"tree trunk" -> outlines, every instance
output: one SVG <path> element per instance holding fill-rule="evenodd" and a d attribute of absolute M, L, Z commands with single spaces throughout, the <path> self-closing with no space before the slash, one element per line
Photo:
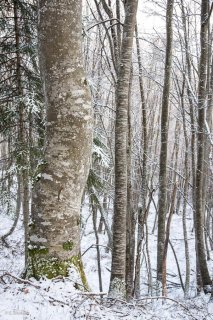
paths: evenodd
<path fill-rule="evenodd" d="M 126 230 L 126 290 L 127 300 L 130 300 L 132 298 L 133 290 L 134 268 L 135 248 L 135 221 L 133 203 L 132 168 L 132 135 L 131 102 L 131 98 L 130 98 L 132 86 L 132 67 L 131 71 L 129 87 L 129 92 L 128 115 L 128 134 L 127 157 L 127 207 Z"/>
<path fill-rule="evenodd" d="M 187 135 L 186 120 L 184 101 L 184 84 L 183 86 L 183 91 L 181 95 L 182 116 L 183 120 L 183 127 L 185 143 L 185 158 L 184 162 L 185 174 L 184 191 L 183 208 L 182 220 L 183 228 L 184 243 L 185 249 L 185 267 L 186 265 L 185 272 L 185 279 L 184 294 L 185 298 L 188 298 L 189 294 L 190 278 L 190 266 L 189 245 L 188 240 L 187 225 L 186 214 L 188 197 L 189 181 L 189 151 L 189 144 Z"/>
<path fill-rule="evenodd" d="M 195 215 L 196 215 L 195 224 L 196 231 L 197 235 L 197 253 L 200 271 L 201 278 L 204 291 L 209 291 L 208 285 L 209 287 L 211 284 L 211 279 L 209 275 L 205 252 L 204 233 L 204 210 L 203 201 L 204 175 L 204 168 L 205 126 L 205 119 L 206 97 L 206 75 L 207 61 L 208 39 L 208 0 L 202 0 L 201 7 L 201 32 L 200 36 L 201 46 L 201 50 L 199 74 L 198 95 L 198 117 L 197 148 L 197 159 L 196 182 Z"/>
<path fill-rule="evenodd" d="M 46 109 L 46 136 L 44 162 L 41 168 L 41 174 L 33 192 L 32 207 L 32 222 L 30 230 L 30 242 L 28 260 L 28 274 L 37 277 L 44 276 L 51 278 L 60 275 L 67 276 L 69 265 L 74 265 L 82 276 L 82 264 L 80 258 L 80 209 L 82 196 L 89 170 L 92 139 L 92 115 L 91 100 L 86 81 L 83 68 L 83 60 L 81 52 L 81 15 L 82 5 L 81 1 L 72 0 L 68 1 L 64 0 L 59 1 L 53 0 L 44 1 L 39 0 L 39 53 L 40 63 L 43 79 Z"/>
<path fill-rule="evenodd" d="M 167 223 L 166 230 L 165 242 L 163 255 L 162 272 L 162 294 L 163 296 L 167 296 L 166 279 L 167 272 L 166 274 L 167 266 L 167 254 L 169 241 L 170 233 L 170 228 L 175 207 L 176 195 L 177 191 L 177 187 L 176 176 L 174 179 L 174 184 L 171 201 L 170 211 Z"/>
<path fill-rule="evenodd" d="M 195 193 L 196 187 L 196 140 L 195 121 L 194 102 L 193 98 L 192 85 L 192 72 L 191 68 L 190 49 L 188 36 L 187 27 L 186 15 L 183 3 L 183 0 L 181 0 L 182 20 L 183 25 L 184 35 L 186 62 L 188 81 L 187 89 L 187 93 L 189 104 L 190 109 L 191 131 L 191 160 L 192 182 L 192 195 L 193 211 L 194 225 L 196 224 L 195 205 L 195 201 L 196 197 Z M 201 285 L 201 280 L 199 268 L 197 248 L 197 232 L 195 227 L 195 239 L 196 261 L 196 270 L 197 286 L 200 287 Z"/>
<path fill-rule="evenodd" d="M 24 230 L 24 235 L 25 257 L 25 270 L 27 266 L 27 253 L 28 239 L 29 233 L 28 235 L 29 213 L 29 187 L 28 156 L 26 136 L 26 129 L 24 124 L 25 120 L 25 106 L 22 98 L 24 94 L 22 74 L 21 70 L 22 58 L 20 53 L 21 45 L 21 41 L 20 36 L 21 38 L 20 21 L 20 14 L 18 6 L 18 1 L 14 0 L 14 25 L 15 37 L 16 59 L 16 68 L 17 86 L 17 90 L 19 101 L 19 109 L 18 138 L 18 149 L 17 164 L 20 168 L 21 173 L 19 178 L 21 182 L 20 188 L 18 188 L 18 192 L 22 191 L 21 198 L 23 214 Z"/>
<path fill-rule="evenodd" d="M 167 37 L 166 50 L 165 72 L 164 75 L 164 84 L 162 101 L 161 122 L 161 145 L 160 158 L 159 181 L 159 198 L 158 203 L 159 207 L 158 216 L 158 231 L 157 254 L 157 280 L 161 282 L 162 280 L 162 268 L 164 247 L 165 235 L 165 224 L 167 204 L 166 198 L 167 192 L 167 155 L 168 133 L 168 114 L 169 104 L 170 88 L 170 84 L 172 61 L 172 55 L 173 33 L 172 27 L 173 15 L 173 10 L 174 0 L 167 0 L 166 28 Z"/>
<path fill-rule="evenodd" d="M 22 192 L 21 189 L 22 187 L 20 174 L 18 175 L 17 176 L 17 194 L 16 201 L 15 218 L 13 224 L 9 231 L 4 235 L 1 238 L 5 245 L 9 247 L 6 241 L 6 238 L 10 236 L 12 234 L 16 227 L 17 226 L 20 215 L 21 207 L 21 196 Z"/>
<path fill-rule="evenodd" d="M 94 199 L 93 195 L 90 196 L 90 200 L 92 212 L 93 227 L 96 241 L 97 260 L 98 273 L 99 287 L 100 292 L 103 292 L 102 278 L 101 267 L 101 259 L 99 243 L 99 238 L 97 228 L 97 206 Z"/>
<path fill-rule="evenodd" d="M 123 29 L 123 37 L 122 41 L 121 54 L 116 91 L 116 112 L 115 135 L 115 198 L 113 224 L 113 240 L 112 261 L 111 276 L 109 292 L 109 296 L 119 298 L 117 297 L 125 298 L 126 294 L 125 274 L 126 256 L 126 224 L 127 202 L 127 152 L 128 112 L 128 94 L 130 74 L 132 55 L 133 39 L 136 17 L 138 1 L 136 0 L 127 0 L 125 3 L 125 19 Z"/>
<path fill-rule="evenodd" d="M 145 223 L 144 219 L 146 208 L 146 202 L 148 186 L 147 185 L 147 154 L 148 150 L 147 135 L 147 124 L 146 105 L 145 98 L 143 81 L 142 74 L 142 65 L 140 48 L 139 41 L 137 25 L 135 27 L 136 42 L 139 73 L 139 85 L 140 89 L 141 107 L 141 124 L 142 128 L 141 143 L 142 156 L 141 183 L 141 210 L 138 210 L 138 225 L 137 248 L 137 264 L 135 270 L 135 287 L 134 289 L 136 298 L 140 298 L 140 279 L 141 275 L 140 271 L 141 267 L 141 255 L 143 232 L 144 227 L 143 223 Z"/>

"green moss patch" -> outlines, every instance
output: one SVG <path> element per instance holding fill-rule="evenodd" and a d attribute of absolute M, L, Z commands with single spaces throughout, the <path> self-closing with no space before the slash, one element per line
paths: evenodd
<path fill-rule="evenodd" d="M 61 260 L 55 257 L 48 256 L 48 248 L 42 247 L 35 247 L 27 249 L 29 254 L 28 261 L 28 266 L 27 277 L 33 277 L 37 279 L 44 277 L 51 279 L 60 276 L 69 277 L 69 268 L 75 268 L 78 274 L 84 288 L 85 288 L 88 292 L 89 288 L 84 270 L 82 261 L 80 255 L 73 256 L 65 260 Z M 71 250 L 72 243 L 65 243 L 65 249 L 63 245 L 64 250 Z M 82 287 L 77 288 L 82 290 Z"/>
<path fill-rule="evenodd" d="M 63 249 L 66 251 L 71 251 L 72 250 L 74 245 L 73 241 L 67 241 L 63 243 Z"/>
<path fill-rule="evenodd" d="M 32 248 L 28 248 L 28 250 L 29 256 L 34 257 L 32 256 L 39 255 L 44 255 L 48 254 L 48 250 L 49 252 L 48 248 L 42 247 L 34 247 Z"/>
<path fill-rule="evenodd" d="M 67 277 L 69 274 L 69 268 L 71 263 L 71 259 L 68 259 L 63 261 L 58 259 L 59 258 L 52 257 L 48 257 L 41 253 L 42 254 L 35 254 L 30 256 L 28 270 L 28 276 L 32 276 L 38 279 L 42 277 L 46 277 L 46 278 L 50 279 L 54 278 L 58 276 L 62 276 Z"/>

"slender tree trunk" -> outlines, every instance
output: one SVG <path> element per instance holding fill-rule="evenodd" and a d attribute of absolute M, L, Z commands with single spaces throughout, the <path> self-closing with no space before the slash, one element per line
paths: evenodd
<path fill-rule="evenodd" d="M 195 207 L 196 207 L 195 202 L 196 197 L 195 193 L 196 187 L 196 138 L 195 117 L 194 106 L 192 89 L 192 75 L 190 55 L 189 38 L 188 40 L 187 26 L 186 15 L 183 3 L 183 0 L 181 0 L 182 20 L 183 23 L 184 37 L 186 57 L 186 63 L 188 80 L 187 89 L 187 93 L 189 104 L 190 109 L 191 131 L 191 161 L 192 183 L 192 194 L 193 212 L 194 224 L 195 226 L 196 222 Z M 201 278 L 199 268 L 198 256 L 197 245 L 198 241 L 197 240 L 197 232 L 195 227 L 195 239 L 196 261 L 196 268 L 197 288 L 201 287 Z"/>
<path fill-rule="evenodd" d="M 99 238 L 97 228 L 97 207 L 94 200 L 93 201 L 92 195 L 90 198 L 92 210 L 92 214 L 93 226 L 94 231 L 96 240 L 96 244 L 97 258 L 98 276 L 99 282 L 99 288 L 100 292 L 103 292 L 102 278 L 101 269 L 101 259 L 99 243 Z"/>
<path fill-rule="evenodd" d="M 167 203 L 166 199 L 167 191 L 167 155 L 168 133 L 168 116 L 169 104 L 170 88 L 170 84 L 172 61 L 173 29 L 172 31 L 173 11 L 174 0 L 167 0 L 166 27 L 167 38 L 166 51 L 165 71 L 164 76 L 164 84 L 162 101 L 161 122 L 161 145 L 160 158 L 159 181 L 159 197 L 158 204 L 159 208 L 158 219 L 158 232 L 157 255 L 157 280 L 162 283 L 162 274 L 163 258 L 165 235 L 165 224 Z"/>
<path fill-rule="evenodd" d="M 138 34 L 137 23 L 135 29 L 136 41 L 137 53 L 139 72 L 139 82 L 141 102 L 141 124 L 142 128 L 141 141 L 142 156 L 141 183 L 141 209 L 138 210 L 138 224 L 137 247 L 137 262 L 135 270 L 135 290 L 134 288 L 136 298 L 140 298 L 140 281 L 141 275 L 140 271 L 141 267 L 141 251 L 144 223 L 144 217 L 146 209 L 146 202 L 148 186 L 147 183 L 147 154 L 148 150 L 147 135 L 147 124 L 146 105 L 145 98 L 143 81 L 142 76 L 142 65 L 140 47 Z"/>
<path fill-rule="evenodd" d="M 118 78 L 116 90 L 116 113 L 115 136 L 115 199 L 113 225 L 113 240 L 112 261 L 111 276 L 109 292 L 110 297 L 116 297 L 126 298 L 125 270 L 126 260 L 126 224 L 127 202 L 127 153 L 128 111 L 128 94 L 130 74 L 132 55 L 133 39 L 138 1 L 136 0 L 127 0 L 125 3 L 125 19 L 123 29 L 123 33 L 120 63 L 118 70 Z"/>
<path fill-rule="evenodd" d="M 21 47 L 20 38 L 20 20 L 18 6 L 18 1 L 14 0 L 14 22 L 15 36 L 16 58 L 16 69 L 17 85 L 17 89 L 19 100 L 19 114 L 18 137 L 18 144 L 19 148 L 18 153 L 18 166 L 20 166 L 20 178 L 21 186 L 17 191 L 22 191 L 21 198 L 23 214 L 24 228 L 24 234 L 25 256 L 25 269 L 27 265 L 27 254 L 28 238 L 29 234 L 28 230 L 29 218 L 29 186 L 28 157 L 26 137 L 26 129 L 24 125 L 25 106 L 22 99 L 24 92 L 22 82 L 21 64 L 22 60 L 20 52 Z"/>
<path fill-rule="evenodd" d="M 173 189 L 171 202 L 170 211 L 167 223 L 166 232 L 165 242 L 163 256 L 162 276 L 162 294 L 163 296 L 167 296 L 166 279 L 166 275 L 167 275 L 166 271 L 167 263 L 166 265 L 167 259 L 167 254 L 169 241 L 170 233 L 170 229 L 173 215 L 175 207 L 175 203 L 177 190 L 177 185 L 176 178 L 174 179 L 175 183 Z"/>
<path fill-rule="evenodd" d="M 202 0 L 201 7 L 201 32 L 200 36 L 201 46 L 201 51 L 199 71 L 198 98 L 198 117 L 197 148 L 197 159 L 196 182 L 196 202 L 195 200 L 196 210 L 196 222 L 195 226 L 197 235 L 197 250 L 199 265 L 203 288 L 205 292 L 209 292 L 209 287 L 207 287 L 211 285 L 211 279 L 209 275 L 205 252 L 204 231 L 204 210 L 203 201 L 204 175 L 204 163 L 205 129 L 205 121 L 206 95 L 206 75 L 207 61 L 208 39 L 207 33 L 208 29 L 208 0 Z"/>
<path fill-rule="evenodd" d="M 44 276 L 51 278 L 60 275 L 68 275 L 68 266 L 73 265 L 82 273 L 82 264 L 80 258 L 80 212 L 81 200 L 89 169 L 92 140 L 92 115 L 91 100 L 83 68 L 83 60 L 81 50 L 81 37 L 82 27 L 81 20 L 82 2 L 75 0 L 66 1 L 48 0 L 39 0 L 39 49 L 40 63 L 43 79 L 46 108 L 46 134 L 44 163 L 41 167 L 40 179 L 36 184 L 33 191 L 32 208 L 32 221 L 30 231 L 30 242 L 28 260 L 28 274 L 37 277 Z"/>
<path fill-rule="evenodd" d="M 212 34 L 210 31 L 210 27 L 208 23 L 208 49 L 207 72 L 207 83 L 206 87 L 207 93 L 207 105 L 205 117 L 205 134 L 204 138 L 205 142 L 204 149 L 204 169 L 203 192 L 203 209 L 205 217 L 205 243 L 207 256 L 207 260 L 210 260 L 210 254 L 208 244 L 208 239 L 209 217 L 209 209 L 206 213 L 206 205 L 208 205 L 209 197 L 210 199 L 209 193 L 210 193 L 208 189 L 211 184 L 211 148 L 212 150 L 211 141 L 212 125 L 213 115 L 213 98 L 212 100 L 213 94 L 213 67 L 212 52 L 213 30 L 212 26 Z"/>
<path fill-rule="evenodd" d="M 119 34 L 120 33 L 116 34 L 116 28 L 114 24 L 113 17 L 113 12 L 111 6 L 111 1 L 108 2 L 108 5 L 105 0 L 101 0 L 103 7 L 108 16 L 110 20 L 110 27 L 111 35 L 113 46 L 113 54 L 115 62 L 115 69 L 116 73 L 118 72 L 117 67 L 118 69 L 119 55 L 119 49 L 120 49 L 118 45 L 118 38 Z M 117 3 L 116 9 L 118 9 L 118 5 Z M 119 26 L 118 28 L 117 26 L 117 32 L 118 30 Z M 119 24 L 120 23 L 116 24 L 119 25 Z"/>
<path fill-rule="evenodd" d="M 121 42 L 121 25 L 118 21 L 117 26 L 117 37 L 118 49 L 118 53 L 120 59 Z M 120 0 L 116 0 L 116 16 L 118 20 L 119 22 L 120 20 Z"/>
<path fill-rule="evenodd" d="M 177 192 L 177 184 L 176 180 L 178 164 L 179 144 L 180 131 L 180 127 L 179 120 L 176 120 L 175 132 L 174 153 L 175 160 L 174 167 L 174 174 L 172 180 L 173 189 L 171 193 L 171 197 L 169 205 L 169 215 L 166 228 L 166 232 L 164 250 L 163 257 L 162 278 L 162 295 L 167 295 L 166 281 L 167 273 L 166 274 L 167 266 L 167 254 L 169 241 L 170 233 L 170 228 L 172 219 L 175 209 L 176 200 Z"/>
<path fill-rule="evenodd" d="M 213 56 L 212 51 L 213 45 L 212 47 L 213 41 L 213 27 L 212 29 L 209 39 L 208 63 L 208 83 L 207 87 L 208 93 L 207 110 L 206 115 L 206 122 L 208 126 L 208 130 L 206 130 L 205 139 L 206 143 L 205 154 L 205 161 L 207 165 L 207 171 L 205 172 L 207 180 L 206 191 L 207 195 L 205 203 L 205 206 L 207 203 L 208 208 L 208 212 L 206 222 L 206 226 L 208 234 L 208 238 L 210 238 L 211 232 L 211 218 L 213 222 L 213 218 L 211 214 L 211 211 L 213 204 L 212 196 L 213 198 L 212 189 L 212 168 L 211 170 L 212 165 L 211 152 L 212 146 L 210 141 L 211 137 L 210 135 L 213 129 Z M 213 249 L 213 243 L 210 239 L 210 247 L 212 251 Z M 213 225 L 212 227 L 212 233 L 213 231 Z"/>
<path fill-rule="evenodd" d="M 186 213 L 188 196 L 189 182 L 189 144 L 187 134 L 186 123 L 185 114 L 183 93 L 181 96 L 182 111 L 183 123 L 183 127 L 185 143 L 185 158 L 184 162 L 185 172 L 184 195 L 183 204 L 183 213 L 182 217 L 183 229 L 184 240 L 185 252 L 186 268 L 185 274 L 186 272 L 185 281 L 184 292 L 185 298 L 188 298 L 189 293 L 190 277 L 190 264 L 189 251 L 188 236 L 187 232 Z"/>
<path fill-rule="evenodd" d="M 151 259 L 149 249 L 149 232 L 148 227 L 148 223 L 147 219 L 145 223 L 146 233 L 146 251 L 147 257 L 148 273 L 148 294 L 151 294 L 152 297 L 153 291 L 153 285 L 152 270 Z M 149 211 L 149 208 L 146 209 Z M 150 202 L 151 204 L 151 201 Z"/>
<path fill-rule="evenodd" d="M 5 239 L 11 235 L 15 229 L 17 225 L 20 216 L 21 206 L 21 196 L 22 192 L 21 190 L 22 186 L 21 182 L 20 173 L 17 177 L 17 194 L 16 201 L 15 218 L 13 224 L 9 231 L 5 234 L 1 238 L 4 243 L 8 246 L 6 241 Z"/>
<path fill-rule="evenodd" d="M 130 300 L 132 298 L 133 290 L 134 268 L 135 244 L 135 224 L 134 213 L 133 202 L 132 179 L 132 134 L 131 111 L 131 100 L 132 78 L 132 67 L 131 71 L 129 87 L 129 92 L 128 115 L 128 135 L 127 158 L 127 208 L 126 231 L 126 290 L 127 300 Z"/>
<path fill-rule="evenodd" d="M 151 202 L 152 202 L 153 197 L 154 189 L 150 191 L 148 203 L 146 208 L 144 214 L 142 214 L 142 207 L 137 208 L 139 211 L 138 216 L 140 216 L 140 222 L 138 221 L 139 227 L 138 225 L 138 229 L 140 226 L 140 231 L 138 231 L 137 246 L 136 254 L 135 269 L 134 289 L 134 295 L 136 298 L 140 298 L 140 283 L 141 277 L 140 279 L 141 272 L 140 274 L 141 263 L 142 257 L 141 259 L 142 251 L 142 246 L 145 235 L 144 229 L 145 227 L 146 235 L 146 241 L 144 245 L 146 245 L 147 256 L 148 260 L 148 264 L 151 265 L 150 260 L 148 253 L 147 246 L 148 241 L 147 234 L 147 220 Z M 152 278 L 148 276 L 149 280 L 150 279 Z M 150 273 L 151 275 L 151 271 L 150 269 Z"/>

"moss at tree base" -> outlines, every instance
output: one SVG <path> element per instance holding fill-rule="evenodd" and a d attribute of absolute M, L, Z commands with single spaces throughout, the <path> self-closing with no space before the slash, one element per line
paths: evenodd
<path fill-rule="evenodd" d="M 38 280 L 43 277 L 50 279 L 60 276 L 68 277 L 70 268 L 74 268 L 78 275 L 84 289 L 89 290 L 89 289 L 81 258 L 81 255 L 76 255 L 69 258 L 65 260 L 60 260 L 59 258 L 53 257 L 48 255 L 48 248 L 32 248 L 34 249 L 29 249 L 28 254 L 29 252 L 28 260 L 27 277 L 33 277 Z M 78 287 L 78 284 L 75 286 Z M 78 288 L 81 289 L 83 288 Z"/>

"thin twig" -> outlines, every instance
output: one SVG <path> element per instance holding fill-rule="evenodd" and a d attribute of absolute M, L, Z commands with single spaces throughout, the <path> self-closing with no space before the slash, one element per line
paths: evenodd
<path fill-rule="evenodd" d="M 26 280 L 13 275 L 12 274 L 8 272 L 4 272 L 4 274 L 0 276 L 0 279 L 1 277 L 3 281 L 3 277 L 7 276 L 12 278 L 16 280 L 17 282 L 30 285 L 38 289 L 42 288 L 38 285 L 35 285 L 34 283 L 29 280 Z"/>
<path fill-rule="evenodd" d="M 181 307 L 188 312 L 191 317 L 195 320 L 200 320 L 200 318 L 197 318 L 192 314 L 191 313 L 189 309 L 190 308 L 188 308 L 184 305 L 178 301 L 174 299 L 167 297 L 163 296 L 159 296 L 157 297 L 147 297 L 139 299 L 139 301 L 152 300 L 167 300 L 171 301 L 175 303 Z"/>

